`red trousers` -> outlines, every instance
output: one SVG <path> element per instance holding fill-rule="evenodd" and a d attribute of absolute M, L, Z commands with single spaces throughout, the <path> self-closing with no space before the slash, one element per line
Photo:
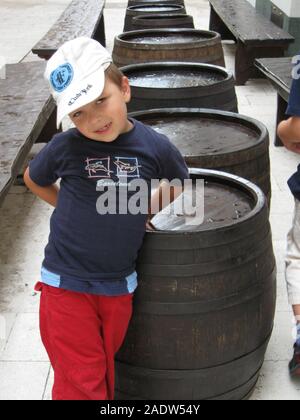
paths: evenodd
<path fill-rule="evenodd" d="M 40 308 L 40 327 L 41 337 L 54 371 L 54 384 L 52 392 L 52 400 L 112 400 L 114 396 L 114 358 L 124 339 L 132 312 L 132 294 L 114 297 L 93 295 L 68 291 L 49 286 L 39 282 L 35 285 L 35 290 L 41 291 Z"/>

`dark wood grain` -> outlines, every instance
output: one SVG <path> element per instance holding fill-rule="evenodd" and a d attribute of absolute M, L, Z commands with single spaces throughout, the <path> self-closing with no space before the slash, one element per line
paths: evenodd
<path fill-rule="evenodd" d="M 279 58 L 265 58 L 256 60 L 255 64 L 259 69 L 271 82 L 276 89 L 279 94 L 288 102 L 288 99 L 292 82 L 292 72 L 293 66 L 292 61 L 292 57 L 281 57 Z"/>
<path fill-rule="evenodd" d="M 293 66 L 292 61 L 292 57 L 283 57 L 279 58 L 271 58 L 257 59 L 255 62 L 256 67 L 261 71 L 272 84 L 277 92 L 277 116 L 276 127 L 282 121 L 287 118 L 286 114 L 287 104 L 290 92 L 292 81 L 292 70 Z M 283 146 L 281 141 L 277 134 L 275 134 L 275 140 L 274 142 L 275 146 Z"/>
<path fill-rule="evenodd" d="M 67 41 L 80 36 L 87 36 L 97 40 L 105 46 L 105 36 L 103 12 L 105 4 L 105 0 L 73 0 L 60 17 L 43 38 L 36 44 L 32 50 L 32 52 L 42 58 L 49 59 L 62 44 Z"/>
<path fill-rule="evenodd" d="M 209 0 L 210 3 L 214 10 L 225 23 L 232 34 L 238 39 L 247 44 L 256 43 L 259 41 L 273 45 L 277 40 L 291 42 L 295 39 L 289 34 L 274 24 L 266 18 L 245 0 Z"/>
<path fill-rule="evenodd" d="M 275 25 L 261 14 L 245 0 L 209 0 L 211 6 L 210 23 L 210 29 L 219 32 L 223 40 L 230 39 L 237 41 L 237 47 L 235 57 L 235 69 L 236 85 L 242 85 L 250 78 L 255 78 L 261 76 L 254 64 L 255 58 L 272 57 L 282 57 L 289 45 L 294 39 L 292 36 Z"/>
<path fill-rule="evenodd" d="M 0 163 L 0 205 L 17 175 L 33 144 L 39 139 L 42 132 L 45 132 L 45 128 L 55 112 L 55 104 L 50 95 L 48 87 L 43 78 L 45 63 L 35 62 L 29 63 L 19 63 L 6 66 L 6 78 L 0 81 L 0 112 L 1 116 L 0 125 L 0 150 L 1 154 Z M 50 139 L 44 139 L 45 142 Z"/>

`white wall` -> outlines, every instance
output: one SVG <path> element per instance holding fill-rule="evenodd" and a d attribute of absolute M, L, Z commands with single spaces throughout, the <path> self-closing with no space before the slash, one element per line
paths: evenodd
<path fill-rule="evenodd" d="M 298 0 L 272 0 L 272 3 L 276 6 L 280 8 L 288 17 L 300 17 L 300 1 Z"/>

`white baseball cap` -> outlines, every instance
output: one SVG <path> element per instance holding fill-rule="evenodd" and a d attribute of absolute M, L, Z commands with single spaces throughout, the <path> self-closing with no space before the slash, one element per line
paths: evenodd
<path fill-rule="evenodd" d="M 48 61 L 44 76 L 50 85 L 51 93 L 57 105 L 57 127 L 58 129 L 64 117 L 79 108 L 93 101 L 99 97 L 104 89 L 105 79 L 105 71 L 112 62 L 112 58 L 108 51 L 97 41 L 87 37 L 80 37 L 63 44 Z"/>

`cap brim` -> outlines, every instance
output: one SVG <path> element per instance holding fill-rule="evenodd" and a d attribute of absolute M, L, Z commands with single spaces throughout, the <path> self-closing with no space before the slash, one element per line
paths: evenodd
<path fill-rule="evenodd" d="M 57 104 L 57 128 L 58 130 L 64 118 L 71 113 L 95 100 L 102 94 L 104 88 L 105 82 L 105 74 L 104 69 L 100 69 L 100 70 L 89 76 L 85 79 L 80 82 L 80 85 L 72 85 L 72 89 L 68 89 L 61 95 Z"/>

